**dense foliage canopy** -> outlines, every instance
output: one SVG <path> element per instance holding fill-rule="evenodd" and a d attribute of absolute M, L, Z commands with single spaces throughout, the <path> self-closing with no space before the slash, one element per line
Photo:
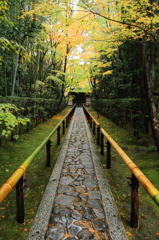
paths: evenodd
<path fill-rule="evenodd" d="M 159 7 L 158 0 L 141 0 L 137 1 L 121 0 L 117 1 L 103 0 L 65 0 L 61 1 L 41 0 L 37 1 L 23 0 L 5 0 L 0 5 L 1 16 L 0 21 L 1 30 L 0 41 L 1 45 L 0 50 L 0 74 L 1 78 L 0 91 L 0 95 L 4 97 L 9 96 L 56 99 L 60 105 L 70 88 L 86 88 L 88 92 L 91 90 L 96 102 L 99 99 L 127 99 L 127 101 L 121 101 L 121 110 L 117 112 L 118 116 L 124 115 L 124 109 L 130 109 L 134 97 L 134 102 L 132 111 L 135 111 L 134 117 L 141 125 L 141 121 L 137 116 L 137 112 L 142 112 L 142 128 L 148 132 L 152 131 L 152 134 L 159 151 L 159 130 L 157 102 L 159 91 L 158 93 L 159 63 L 158 59 L 159 51 L 159 19 L 158 15 L 159 11 Z M 105 109 L 110 107 L 107 100 L 107 106 Z"/>

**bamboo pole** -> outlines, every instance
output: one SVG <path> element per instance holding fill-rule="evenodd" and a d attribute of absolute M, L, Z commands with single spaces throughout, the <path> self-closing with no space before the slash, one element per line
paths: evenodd
<path fill-rule="evenodd" d="M 98 125 L 100 125 L 100 123 L 88 112 L 84 105 L 83 106 L 83 107 L 85 111 L 86 115 L 90 116 L 95 124 Z"/>
<path fill-rule="evenodd" d="M 114 148 L 125 163 L 127 166 L 138 180 L 140 183 L 151 197 L 152 197 L 153 201 L 159 206 L 159 192 L 156 188 L 147 178 L 137 166 L 127 155 L 119 146 L 111 137 L 103 128 L 100 128 L 101 133 L 106 137 L 108 141 L 113 147 Z M 91 116 L 93 121 L 98 125 L 101 125 L 96 120 L 87 110 L 84 106 L 83 106 L 88 115 L 90 115 Z"/>
<path fill-rule="evenodd" d="M 71 113 L 72 114 L 76 106 L 75 104 L 73 107 L 64 117 L 51 132 L 45 139 L 36 149 L 17 169 L 5 183 L 1 186 L 0 191 L 0 203 L 3 202 L 3 201 L 12 190 L 13 188 L 19 180 L 23 175 L 26 170 L 34 159 L 40 152 L 50 139 L 51 137 L 61 124 L 64 119 Z"/>
<path fill-rule="evenodd" d="M 111 137 L 102 127 L 101 130 L 101 131 L 103 134 L 111 144 L 116 151 L 117 151 L 119 155 L 128 167 L 138 180 L 140 183 L 158 206 L 159 206 L 159 192 L 155 187 L 147 178 L 137 166 L 126 154 L 119 146 Z"/>

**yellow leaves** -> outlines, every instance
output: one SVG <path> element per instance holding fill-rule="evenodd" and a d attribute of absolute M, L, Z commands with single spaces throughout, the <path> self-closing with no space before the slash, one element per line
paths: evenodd
<path fill-rule="evenodd" d="M 41 16 L 44 16 L 44 14 L 48 14 L 52 12 L 52 11 L 57 5 L 55 3 L 48 1 L 39 1 L 41 2 L 37 4 L 33 4 L 33 9 L 32 9 L 28 11 L 22 10 L 23 15 L 19 18 L 22 18 L 26 16 L 30 16 L 30 17 L 34 16 L 34 14 Z"/>
<path fill-rule="evenodd" d="M 3 61 L 3 57 L 1 55 L 0 57 L 0 61 Z M 1 62 L 0 64 L 1 66 Z"/>
<path fill-rule="evenodd" d="M 105 72 L 104 71 L 103 75 L 107 75 L 112 74 L 113 70 L 109 70 Z"/>

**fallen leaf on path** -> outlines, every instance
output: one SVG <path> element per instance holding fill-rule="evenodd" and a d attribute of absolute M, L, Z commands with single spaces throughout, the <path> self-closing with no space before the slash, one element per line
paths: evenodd
<path fill-rule="evenodd" d="M 68 238 L 73 236 L 67 233 L 65 235 L 65 239 L 67 237 Z"/>
<path fill-rule="evenodd" d="M 133 234 L 129 232 L 126 232 L 128 236 L 132 236 Z"/>

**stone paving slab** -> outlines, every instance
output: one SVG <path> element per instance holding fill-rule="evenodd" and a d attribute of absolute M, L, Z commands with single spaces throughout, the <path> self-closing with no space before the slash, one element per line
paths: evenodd
<path fill-rule="evenodd" d="M 29 233 L 27 240 L 81 240 L 79 239 L 86 240 L 128 240 L 127 236 L 119 215 L 112 195 L 102 166 L 99 159 L 94 143 L 84 116 L 83 109 L 79 107 L 80 108 L 76 108 L 75 114 L 61 151 L 47 187 L 33 224 Z"/>

